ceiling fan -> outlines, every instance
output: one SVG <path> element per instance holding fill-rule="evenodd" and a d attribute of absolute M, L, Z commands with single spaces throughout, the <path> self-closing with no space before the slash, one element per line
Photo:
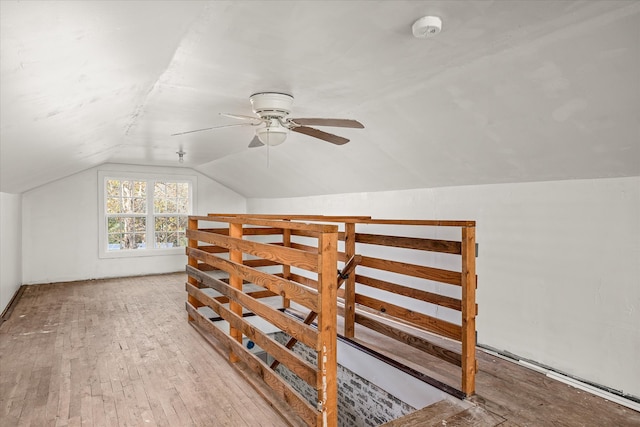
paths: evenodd
<path fill-rule="evenodd" d="M 265 145 L 270 146 L 275 146 L 284 142 L 291 130 L 338 145 L 346 144 L 350 140 L 309 126 L 324 126 L 354 128 L 365 128 L 359 121 L 348 119 L 313 118 L 289 118 L 294 97 L 288 94 L 275 92 L 258 92 L 249 97 L 255 116 L 219 113 L 224 116 L 245 121 L 245 123 L 219 126 L 193 130 L 171 134 L 174 136 L 214 129 L 241 126 L 252 126 L 257 127 L 254 138 L 249 144 L 251 148 Z"/>

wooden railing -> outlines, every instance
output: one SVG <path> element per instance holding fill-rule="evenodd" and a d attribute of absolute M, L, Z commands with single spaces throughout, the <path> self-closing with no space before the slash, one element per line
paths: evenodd
<path fill-rule="evenodd" d="M 190 319 L 228 345 L 231 361 L 242 359 L 293 407 L 308 425 L 336 425 L 336 373 L 335 360 L 337 313 L 344 318 L 342 335 L 348 339 L 355 337 L 355 324 L 361 325 L 459 367 L 461 391 L 466 396 L 475 393 L 475 320 L 476 314 L 475 221 L 379 220 L 364 216 L 210 214 L 206 217 L 190 217 L 189 227 L 188 306 Z M 272 370 L 281 362 L 318 391 L 318 406 L 310 405 Z M 286 346 L 275 343 L 255 329 L 242 318 L 243 307 L 272 323 L 292 337 Z M 260 298 L 282 295 L 281 307 L 302 306 L 309 314 L 303 322 L 261 302 Z M 318 350 L 318 366 L 311 368 L 288 350 L 297 340 Z M 269 366 L 246 351 L 239 342 L 245 334 L 277 360 Z M 444 346 L 396 325 L 395 321 L 459 342 L 459 350 Z M 230 331 L 227 337 L 196 310 L 205 304 L 230 323 Z M 251 293 L 241 292 L 243 281 L 261 285 L 265 290 Z M 229 285 L 207 274 L 213 268 L 229 274 Z M 197 227 L 203 221 L 225 223 L 227 227 L 211 229 Z M 223 295 L 214 299 L 202 292 L 201 287 L 211 287 Z M 245 239 L 261 239 L 250 236 L 277 236 L 274 242 L 262 243 Z M 443 239 L 431 236 L 441 234 L 458 234 L 455 238 Z M 438 307 L 456 319 L 444 319 Z M 263 267 L 279 270 L 271 274 L 261 271 Z M 448 292 L 440 292 L 441 283 L 447 284 Z M 317 330 L 310 325 L 317 315 Z M 432 308 L 433 313 L 415 306 Z M 228 259 L 219 255 L 229 252 Z"/>
<path fill-rule="evenodd" d="M 186 290 L 188 294 L 187 309 L 189 320 L 227 347 L 231 363 L 242 361 L 265 381 L 283 400 L 287 402 L 309 426 L 337 426 L 336 343 L 336 289 L 337 241 L 338 229 L 336 225 L 306 224 L 290 221 L 229 217 L 203 217 L 191 216 L 187 236 L 189 240 Z M 266 364 L 242 345 L 243 334 L 318 391 L 316 405 L 311 404 L 282 379 Z M 317 366 L 313 366 L 254 326 L 243 317 L 243 309 L 263 318 L 298 341 L 317 351 Z M 294 302 L 317 314 L 317 329 L 260 300 L 264 298 L 282 296 L 284 306 Z M 309 251 L 287 247 L 286 236 L 294 232 L 303 233 L 317 239 L 316 251 Z M 319 285 L 315 289 L 310 289 L 283 277 L 292 267 L 312 274 Z M 230 324 L 228 334 L 218 327 L 198 309 L 206 305 Z M 245 236 L 279 234 L 286 237 L 283 242 L 265 243 L 247 240 Z M 269 274 L 257 268 L 276 265 L 283 266 L 281 274 Z M 262 286 L 263 291 L 243 292 L 244 281 Z M 200 228 L 200 222 L 227 223 L 225 228 Z M 228 282 L 209 274 L 213 269 L 228 273 Z M 220 296 L 212 296 L 202 288 L 212 288 Z M 219 256 L 228 252 L 228 258 Z M 245 254 L 254 259 L 246 259 Z"/>
<path fill-rule="evenodd" d="M 477 369 L 475 354 L 477 305 L 475 299 L 477 281 L 475 267 L 476 250 L 474 221 L 371 220 L 346 223 L 344 236 L 346 257 L 356 252 L 364 255 L 355 276 L 348 279 L 345 291 L 337 294 L 344 299 L 344 333 L 345 337 L 353 337 L 356 323 L 404 343 L 461 368 L 460 377 L 460 390 L 467 397 L 475 392 L 475 376 Z M 416 235 L 419 228 L 460 228 L 459 240 L 448 240 L 356 232 L 356 228 L 365 226 L 378 228 L 411 229 Z M 445 269 L 431 266 L 424 262 L 419 264 L 370 256 L 366 256 L 369 247 L 403 248 L 403 257 L 414 259 L 426 258 L 421 254 L 433 253 L 454 255 Z M 461 343 L 459 352 L 435 343 L 417 334 L 413 334 L 368 314 L 373 313 Z M 414 310 L 415 302 L 443 308 L 459 314 L 448 317 L 458 318 L 458 322 Z M 389 293 L 413 303 L 405 304 L 393 298 L 378 298 L 370 296 L 367 288 Z M 434 283 L 443 283 L 453 287 L 452 292 L 442 293 Z M 438 258 L 433 256 L 427 260 L 438 264 Z M 367 272 L 358 274 L 361 267 L 367 267 Z M 366 287 L 356 293 L 356 285 Z M 460 297 L 450 295 L 458 293 L 455 289 L 459 289 Z M 380 279 L 382 275 L 390 278 Z"/>

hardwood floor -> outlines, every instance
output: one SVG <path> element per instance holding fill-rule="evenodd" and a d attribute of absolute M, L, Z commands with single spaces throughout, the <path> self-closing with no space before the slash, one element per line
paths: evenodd
<path fill-rule="evenodd" d="M 27 287 L 9 319 L 0 326 L 0 426 L 279 426 L 288 424 L 186 321 L 184 283 L 187 276 L 180 274 L 75 282 Z"/>
<path fill-rule="evenodd" d="M 250 375 L 234 368 L 186 321 L 184 284 L 186 275 L 177 274 L 28 286 L 7 321 L 0 325 L 0 427 L 27 426 L 283 426 L 294 422 L 292 418 L 283 418 L 284 408 L 272 407 L 261 397 L 265 390 L 257 391 L 246 382 Z M 445 401 L 390 423 L 400 427 L 437 425 L 460 426 L 640 426 L 640 413 L 552 380 L 539 373 L 479 351 L 479 372 L 477 378 L 477 394 L 469 400 L 478 406 L 467 408 Z M 452 378 L 451 367 L 414 349 L 404 347 L 377 333 L 359 328 L 356 334 L 363 342 L 374 343 L 378 352 L 391 354 L 419 371 L 427 364 L 431 375 L 454 386 L 459 379 Z"/>
<path fill-rule="evenodd" d="M 548 426 L 560 426 L 635 427 L 640 426 L 640 413 L 550 378 L 543 374 L 478 349 L 476 353 L 479 368 L 476 378 L 476 394 L 467 399 L 476 407 L 466 410 L 462 407 L 445 401 L 389 423 L 388 427 L 431 426 L 475 426 L 479 427 Z M 356 327 L 356 336 L 358 341 L 415 369 L 454 387 L 459 387 L 460 381 L 459 369 L 436 358 L 370 330 Z M 431 340 L 444 347 L 459 351 L 450 341 L 439 340 L 427 333 L 423 333 Z M 413 328 L 412 333 L 421 334 Z"/>

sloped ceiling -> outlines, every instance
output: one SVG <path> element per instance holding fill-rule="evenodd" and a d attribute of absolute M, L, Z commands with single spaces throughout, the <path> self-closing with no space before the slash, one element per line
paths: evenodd
<path fill-rule="evenodd" d="M 184 166 L 196 169 L 247 197 L 282 197 L 459 185 L 640 175 L 640 1 L 537 1 L 414 1 L 196 1 L 69 1 L 0 1 L 0 126 L 1 160 L 0 191 L 18 193 L 104 162 L 178 167 L 176 151 L 186 150 Z M 283 145 L 248 149 L 254 131 L 249 127 L 236 127 L 176 136 L 170 134 L 192 129 L 239 123 L 218 113 L 252 114 L 248 96 L 261 91 L 290 92 L 295 98 L 292 116 L 354 118 L 365 124 L 365 129 L 322 128 L 352 139 L 348 145 L 336 146 L 299 134 L 291 134 Z M 435 39 L 416 39 L 411 35 L 411 23 L 424 15 L 437 15 L 443 19 L 443 30 Z"/>

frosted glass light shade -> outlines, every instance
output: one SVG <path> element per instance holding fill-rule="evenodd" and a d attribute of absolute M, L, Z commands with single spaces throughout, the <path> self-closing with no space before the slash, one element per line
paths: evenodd
<path fill-rule="evenodd" d="M 286 140 L 289 129 L 279 126 L 274 126 L 270 127 L 261 128 L 256 131 L 256 134 L 261 142 L 267 145 L 274 146 L 278 145 L 282 143 Z"/>

